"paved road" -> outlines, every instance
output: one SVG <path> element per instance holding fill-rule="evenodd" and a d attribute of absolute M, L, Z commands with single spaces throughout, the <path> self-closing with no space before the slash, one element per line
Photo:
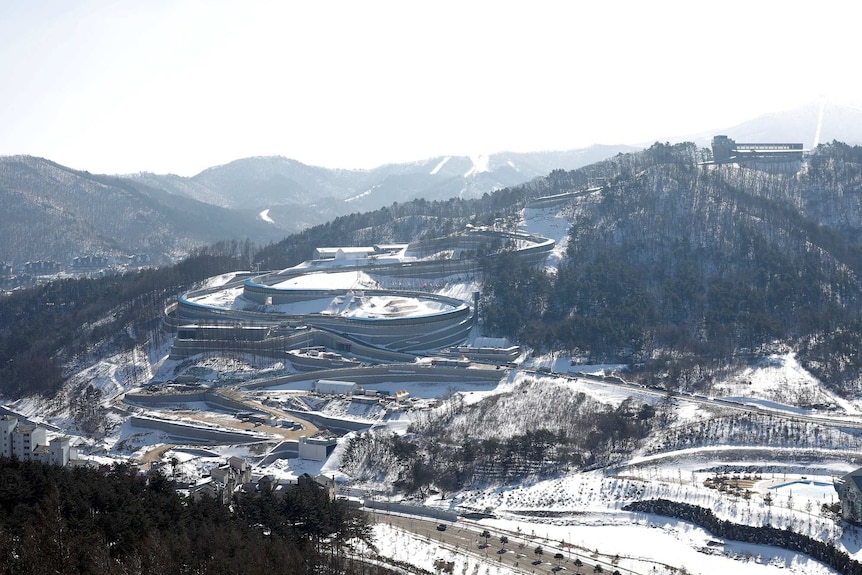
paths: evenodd
<path fill-rule="evenodd" d="M 559 549 L 559 542 L 545 541 L 541 538 L 520 537 L 517 533 L 507 533 L 497 529 L 487 529 L 491 534 L 485 547 L 486 540 L 480 536 L 485 527 L 473 522 L 459 521 L 454 523 L 434 521 L 414 516 L 391 514 L 381 510 L 366 509 L 373 521 L 389 524 L 428 539 L 432 542 L 438 542 L 443 549 L 460 551 L 482 558 L 490 563 L 497 563 L 525 574 L 553 575 L 558 564 L 562 568 L 559 573 L 577 573 L 588 574 L 593 573 L 596 560 L 585 555 L 583 550 L 573 548 L 569 549 Z M 616 568 L 600 560 L 604 573 L 612 573 Z M 505 545 L 500 542 L 501 535 L 506 535 L 509 540 Z M 573 562 L 579 557 L 583 564 L 579 569 Z M 535 553 L 536 546 L 541 546 L 543 550 L 541 556 Z M 439 524 L 444 524 L 448 527 L 443 532 L 437 529 Z M 565 556 L 558 561 L 554 557 L 557 552 Z M 625 575 L 631 575 L 632 571 L 619 569 Z"/>
<path fill-rule="evenodd" d="M 264 405 L 257 401 L 248 398 L 241 392 L 237 389 L 230 387 L 225 387 L 216 390 L 216 393 L 247 406 L 249 410 L 265 412 L 276 418 L 300 423 L 303 428 L 296 430 L 290 430 L 279 427 L 258 426 L 250 425 L 251 430 L 255 430 L 257 426 L 260 431 L 265 431 L 279 436 L 285 439 L 289 439 L 298 440 L 302 435 L 312 437 L 319 431 L 318 427 L 308 420 L 294 414 L 285 412 L 276 408 Z"/>

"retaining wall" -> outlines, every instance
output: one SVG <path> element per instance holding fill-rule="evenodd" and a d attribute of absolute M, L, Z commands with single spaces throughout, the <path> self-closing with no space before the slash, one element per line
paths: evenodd
<path fill-rule="evenodd" d="M 136 416 L 131 416 L 130 421 L 131 426 L 165 432 L 178 442 L 190 443 L 220 444 L 225 445 L 247 443 L 255 443 L 272 439 L 268 437 L 249 432 L 243 432 L 206 428 L 177 422 Z"/>
<path fill-rule="evenodd" d="M 382 501 L 378 500 L 366 499 L 363 503 L 364 506 L 370 508 L 388 512 L 422 516 L 452 522 L 456 522 L 459 516 L 456 513 L 440 509 L 402 503 Z"/>

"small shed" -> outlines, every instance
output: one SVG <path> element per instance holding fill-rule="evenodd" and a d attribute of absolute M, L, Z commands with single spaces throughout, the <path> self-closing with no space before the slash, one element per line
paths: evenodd
<path fill-rule="evenodd" d="M 301 436 L 299 440 L 298 453 L 300 458 L 316 461 L 325 461 L 336 447 L 337 443 L 337 438 L 329 436 L 319 436 L 313 437 Z"/>
<path fill-rule="evenodd" d="M 315 386 L 314 390 L 318 393 L 330 395 L 350 395 L 354 394 L 358 391 L 359 387 L 356 383 L 352 382 L 335 380 L 320 379 L 315 382 Z"/>

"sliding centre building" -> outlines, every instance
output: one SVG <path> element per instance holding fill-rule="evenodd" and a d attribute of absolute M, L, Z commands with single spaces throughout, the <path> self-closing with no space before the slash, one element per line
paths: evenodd
<path fill-rule="evenodd" d="M 338 339 L 340 346 L 351 345 L 398 353 L 422 355 L 462 344 L 475 324 L 478 293 L 472 293 L 465 299 L 435 293 L 433 287 L 446 278 L 456 281 L 475 275 L 479 270 L 476 253 L 489 244 L 502 245 L 530 264 L 541 265 L 555 245 L 553 240 L 520 233 L 473 230 L 465 234 L 414 244 L 391 244 L 366 247 L 318 248 L 313 259 L 292 268 L 258 275 L 235 276 L 224 283 L 187 292 L 178 298 L 175 315 L 181 333 L 211 333 L 224 342 L 232 338 L 265 338 L 275 331 L 285 332 L 302 328 L 330 334 Z"/>

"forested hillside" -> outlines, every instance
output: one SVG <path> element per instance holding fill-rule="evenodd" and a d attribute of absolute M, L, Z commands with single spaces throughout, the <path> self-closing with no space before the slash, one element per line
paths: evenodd
<path fill-rule="evenodd" d="M 859 279 L 862 266 L 862 149 L 835 143 L 821 146 L 801 165 L 768 166 L 700 165 L 707 153 L 691 144 L 657 144 L 642 153 L 624 154 L 575 171 L 558 171 L 522 186 L 501 190 L 474 200 L 412 201 L 365 213 L 343 216 L 253 252 L 240 246 L 209 254 L 227 257 L 206 270 L 218 273 L 232 269 L 281 269 L 308 259 L 315 247 L 411 241 L 465 230 L 466 224 L 516 227 L 530 199 L 596 187 L 594 192 L 576 194 L 560 209 L 572 222 L 566 258 L 554 273 L 524 267 L 504 256 L 487 260 L 480 314 L 486 334 L 507 336 L 538 350 L 560 350 L 597 360 L 623 361 L 637 367 L 650 383 L 693 386 L 708 385 L 710 374 L 779 342 L 795 347 L 808 368 L 839 392 L 852 392 L 860 387 L 860 310 Z M 89 283 L 65 282 L 62 297 L 55 296 L 57 285 L 17 294 L 0 305 L 0 361 L 4 393 L 24 392 L 39 371 L 25 368 L 30 357 L 56 363 L 63 346 L 83 341 L 74 330 L 96 320 L 94 312 L 123 304 L 123 291 L 112 284 L 121 280 L 101 279 Z M 203 269 L 178 282 L 168 271 L 147 292 L 164 295 L 203 278 Z"/>
<path fill-rule="evenodd" d="M 181 291 L 210 276 L 249 267 L 252 254 L 250 244 L 225 243 L 198 250 L 179 264 L 158 269 L 149 269 L 101 278 L 63 280 L 16 292 L 0 299 L 0 394 L 10 399 L 34 394 L 53 395 L 63 383 L 64 367 L 76 357 L 101 353 L 106 347 L 124 349 L 143 342 L 158 347 L 160 339 L 167 336 L 160 327 L 165 305 Z"/>
<path fill-rule="evenodd" d="M 445 202 L 449 198 L 473 199 L 495 190 L 520 184 L 560 168 L 573 169 L 601 160 L 621 151 L 632 151 L 633 147 L 595 145 L 584 149 L 555 152 L 512 153 L 504 152 L 479 157 L 445 156 L 406 163 L 387 164 L 368 170 L 331 169 L 308 165 L 283 157 L 251 157 L 212 167 L 191 178 L 143 173 L 128 178 L 177 195 L 229 208 L 259 212 L 266 209 L 273 225 L 286 233 L 293 233 L 349 213 L 377 210 L 384 206 L 420 199 Z"/>
<path fill-rule="evenodd" d="M 325 490 L 312 481 L 303 481 L 279 498 L 264 493 L 238 495 L 230 507 L 207 497 L 198 500 L 180 497 L 171 481 L 161 475 L 139 476 L 135 468 L 124 464 L 102 469 L 49 466 L 30 461 L 0 458 L 0 574 L 87 574 L 160 573 L 165 574 L 202 573 L 295 574 L 364 572 L 364 565 L 352 562 L 348 549 L 358 540 L 370 541 L 370 531 L 364 514 L 341 501 L 331 501 Z"/>
<path fill-rule="evenodd" d="M 677 386 L 680 366 L 692 361 L 724 364 L 741 354 L 756 353 L 777 340 L 798 345 L 814 371 L 838 376 L 831 382 L 840 390 L 856 389 L 859 377 L 854 360 L 846 355 L 833 358 L 828 350 L 844 350 L 858 342 L 859 277 L 862 272 L 862 247 L 859 242 L 862 225 L 862 150 L 835 143 L 819 147 L 804 166 L 775 166 L 697 165 L 702 155 L 692 144 L 656 145 L 641 154 L 622 155 L 578 172 L 557 173 L 526 188 L 528 195 L 562 193 L 602 177 L 606 181 L 600 192 L 575 198 L 568 207 L 572 223 L 566 261 L 554 277 L 500 263 L 487 276 L 485 304 L 495 312 L 488 316 L 492 327 L 540 349 L 564 349 L 601 358 L 613 358 L 647 364 L 653 374 L 665 373 L 662 380 Z"/>
<path fill-rule="evenodd" d="M 53 260 L 64 263 L 78 256 L 94 255 L 113 256 L 146 254 L 154 265 L 166 265 L 190 253 L 195 248 L 223 240 L 248 239 L 260 243 L 280 238 L 282 234 L 256 217 L 257 213 L 240 213 L 171 194 L 129 179 L 80 172 L 43 159 L 26 156 L 0 157 L 0 261 L 18 265 L 31 260 Z"/>
<path fill-rule="evenodd" d="M 462 394 L 453 395 L 438 409 L 420 414 L 403 436 L 384 430 L 373 430 L 350 437 L 342 459 L 342 469 L 358 480 L 389 483 L 409 493 L 435 488 L 456 491 L 477 483 L 514 481 L 524 477 L 550 474 L 605 465 L 619 456 L 633 451 L 638 445 L 667 414 L 660 413 L 651 405 L 630 400 L 614 406 L 600 402 L 580 391 L 573 390 L 564 383 L 526 379 L 513 387 L 510 392 L 492 395 L 480 401 L 466 403 Z"/>
<path fill-rule="evenodd" d="M 842 379 L 853 379 L 847 371 L 849 358 L 839 366 L 828 364 L 822 347 L 851 346 L 860 307 L 858 278 L 862 268 L 862 201 L 860 149 L 836 143 L 819 147 L 804 166 L 699 166 L 707 154 L 690 144 L 656 145 L 642 153 L 626 154 L 571 172 L 557 171 L 523 186 L 500 191 L 473 201 L 430 202 L 419 200 L 367 213 L 342 217 L 263 249 L 258 257 L 264 268 L 278 268 L 300 262 L 318 245 L 365 244 L 388 241 L 407 241 L 462 229 L 466 223 L 513 225 L 529 199 L 585 189 L 600 182 L 601 191 L 576 197 L 564 208 L 572 222 L 566 261 L 555 275 L 520 266 L 507 257 L 487 261 L 482 314 L 487 332 L 508 336 L 541 350 L 562 349 L 602 358 L 642 363 L 649 358 L 690 358 L 722 363 L 739 354 L 755 353 L 778 339 L 802 346 L 822 370 L 842 370 Z"/>

